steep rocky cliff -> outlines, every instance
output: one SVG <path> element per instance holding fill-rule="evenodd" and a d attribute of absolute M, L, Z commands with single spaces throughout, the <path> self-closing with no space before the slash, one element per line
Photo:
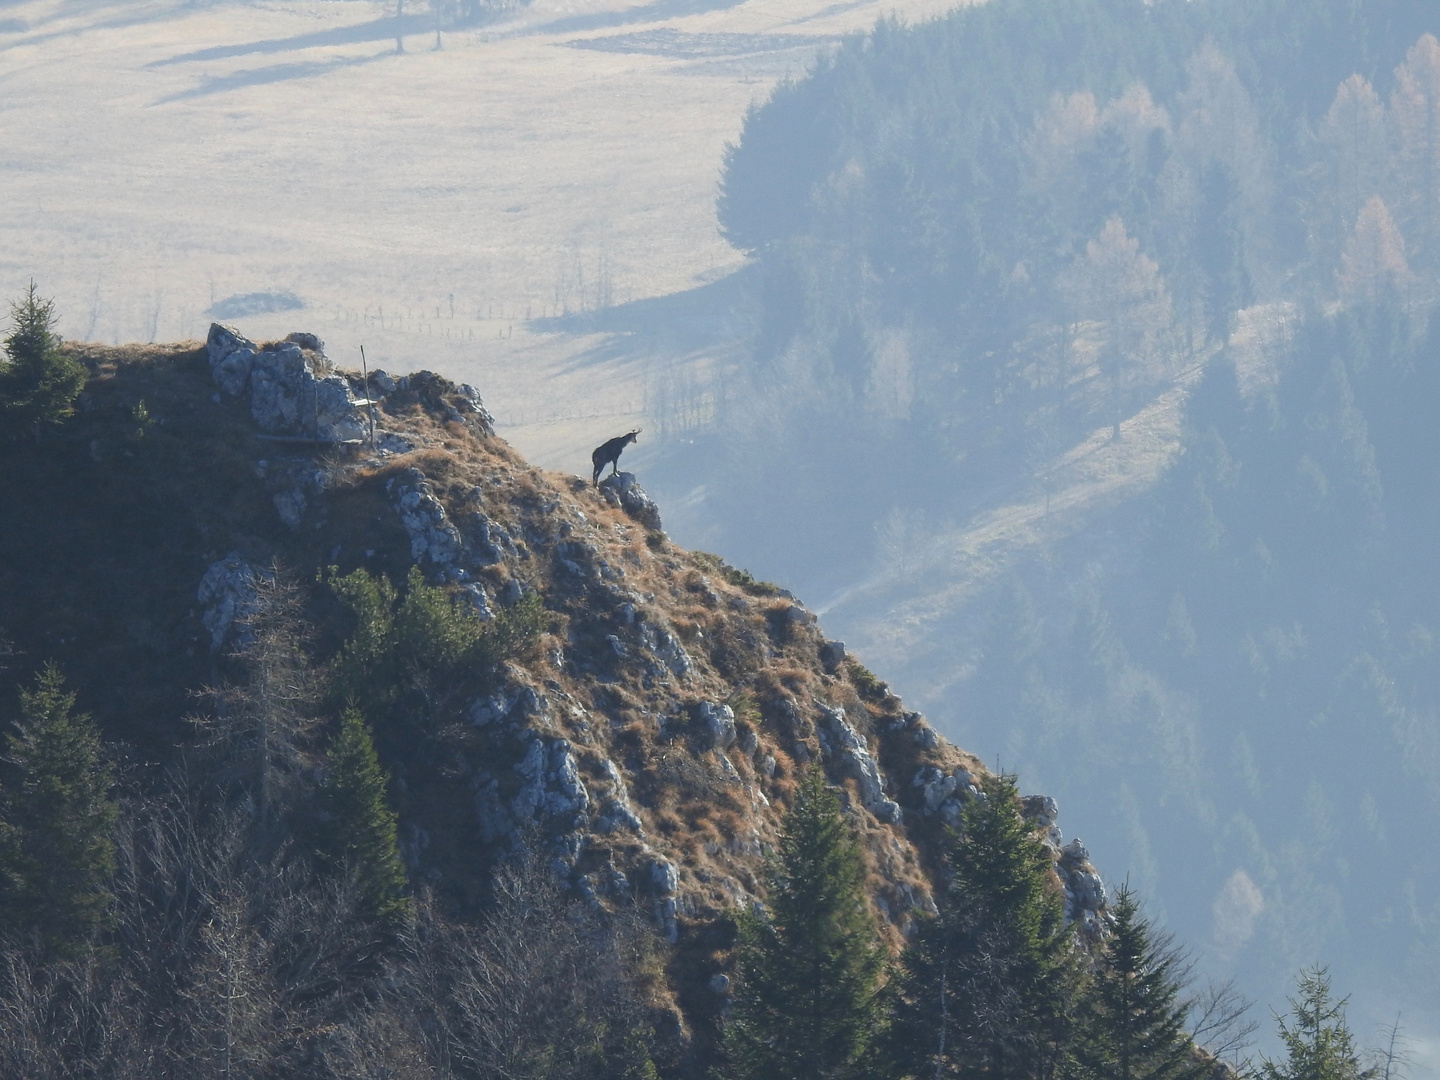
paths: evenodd
<path fill-rule="evenodd" d="M 672 945 L 668 983 L 682 1030 L 723 1008 L 733 911 L 763 901 L 763 865 L 800 769 L 817 764 L 842 788 L 865 845 L 872 903 L 896 945 L 931 901 L 939 840 L 977 790 L 982 763 L 943 738 L 822 630 L 800 600 L 710 555 L 678 549 L 661 530 L 660 511 L 628 472 L 602 482 L 535 470 L 495 435 L 478 393 L 425 371 L 403 377 L 334 371 L 311 334 L 260 347 L 217 325 L 205 346 L 72 348 L 93 372 L 74 422 L 44 443 L 16 448 L 0 482 L 0 634 L 13 643 L 9 682 L 54 657 L 113 738 L 130 746 L 138 768 L 165 762 L 187 740 L 194 690 L 225 680 L 260 583 L 280 573 L 305 585 L 314 662 L 325 663 L 354 629 L 321 580 L 360 569 L 400 584 L 413 569 L 486 621 L 537 595 L 543 605 L 539 636 L 526 651 L 428 692 L 426 716 L 376 731 L 394 785 L 409 872 L 460 907 L 482 903 L 489 867 L 522 850 L 539 851 L 571 890 L 604 906 L 638 903 Z M 1025 809 L 1052 849 L 1070 917 L 1094 926 L 1106 892 L 1080 841 L 1063 844 L 1053 800 L 1032 795 Z"/>

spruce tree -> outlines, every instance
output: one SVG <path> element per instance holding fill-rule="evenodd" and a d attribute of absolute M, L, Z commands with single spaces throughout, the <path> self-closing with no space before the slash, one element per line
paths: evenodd
<path fill-rule="evenodd" d="M 31 432 L 38 439 L 43 425 L 59 423 L 74 413 L 73 402 L 86 382 L 87 372 L 83 365 L 59 351 L 60 339 L 55 329 L 57 318 L 52 300 L 41 299 L 33 280 L 23 297 L 11 304 L 11 334 L 3 340 L 7 360 L 0 362 L 0 414 L 6 435 L 12 439 Z"/>
<path fill-rule="evenodd" d="M 369 917 L 388 922 L 403 918 L 409 911 L 406 874 L 400 858 L 397 839 L 397 817 L 386 798 L 387 778 L 378 759 L 368 727 L 358 709 L 351 707 L 343 713 L 340 729 L 329 749 L 329 773 L 320 790 L 322 822 L 317 853 L 324 864 L 352 875 L 360 887 L 362 912 Z"/>
<path fill-rule="evenodd" d="M 777 860 L 770 871 L 767 914 L 742 916 L 735 1004 L 724 1042 L 732 1076 L 743 1080 L 816 1080 L 857 1076 L 879 1025 L 878 990 L 884 959 L 863 889 L 864 869 L 859 844 L 820 768 L 811 768 L 803 778 L 786 821 Z"/>
<path fill-rule="evenodd" d="M 1054 1075 L 1067 1051 L 1069 1035 L 1068 997 L 1076 984 L 1061 901 L 1050 882 L 1051 859 L 1021 813 L 1013 776 L 985 777 L 982 795 L 969 801 L 947 857 L 949 880 L 937 917 L 924 921 L 905 957 L 891 996 L 893 1013 L 884 1054 L 890 1077 L 1041 1078 Z"/>
<path fill-rule="evenodd" d="M 100 735 L 88 715 L 74 713 L 75 694 L 65 690 L 63 675 L 50 664 L 39 674 L 34 690 L 21 690 L 21 719 L 7 739 L 6 773 L 0 785 L 0 925 L 16 930 L 37 932 L 46 947 L 63 952 L 72 950 L 103 923 L 111 897 L 107 888 L 116 863 L 112 833 L 118 810 L 111 796 L 112 770 L 105 760 Z"/>
<path fill-rule="evenodd" d="M 1260 1080 L 1373 1080 L 1376 1069 L 1363 1067 L 1346 1020 L 1345 1009 L 1348 999 L 1332 1000 L 1329 974 L 1323 966 L 1302 971 L 1297 978 L 1299 997 L 1289 999 L 1294 1020 L 1288 1023 L 1285 1017 L 1277 1017 L 1280 1038 L 1287 1051 L 1286 1060 L 1278 1062 L 1262 1057 Z"/>
<path fill-rule="evenodd" d="M 1080 1075 L 1102 1080 L 1199 1080 L 1209 1069 L 1196 1055 L 1185 1025 L 1190 1005 L 1179 998 L 1185 981 L 1185 959 L 1166 934 L 1159 933 L 1141 916 L 1139 906 L 1128 886 L 1122 886 L 1111 909 L 1112 929 L 1081 1004 L 1075 1053 Z"/>

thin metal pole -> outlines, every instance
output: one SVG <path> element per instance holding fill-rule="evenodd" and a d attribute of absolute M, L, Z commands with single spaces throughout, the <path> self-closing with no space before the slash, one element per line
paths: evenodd
<path fill-rule="evenodd" d="M 359 346 L 362 358 L 362 380 L 366 402 L 366 408 L 372 453 L 375 449 L 375 436 L 374 407 L 371 403 L 370 392 L 368 382 L 368 370 L 363 345 Z"/>

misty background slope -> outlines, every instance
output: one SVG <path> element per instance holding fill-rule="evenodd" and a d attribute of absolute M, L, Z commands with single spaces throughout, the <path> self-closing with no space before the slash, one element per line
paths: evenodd
<path fill-rule="evenodd" d="M 719 206 L 725 235 L 750 253 L 755 327 L 743 377 L 724 388 L 724 435 L 696 437 L 693 459 L 665 468 L 677 486 L 704 472 L 693 499 L 705 543 L 828 601 L 826 619 L 883 674 L 920 695 L 942 728 L 1059 799 L 1111 873 L 1128 873 L 1214 971 L 1238 972 L 1251 994 L 1278 1001 L 1288 971 L 1317 960 L 1331 964 L 1369 1025 L 1402 1011 L 1423 1031 L 1440 1006 L 1436 870 L 1406 842 L 1440 795 L 1435 679 L 1438 335 L 1431 318 L 1440 278 L 1440 16 L 1423 4 L 1075 3 L 992 3 L 911 28 L 884 22 L 754 110 L 727 160 Z"/>

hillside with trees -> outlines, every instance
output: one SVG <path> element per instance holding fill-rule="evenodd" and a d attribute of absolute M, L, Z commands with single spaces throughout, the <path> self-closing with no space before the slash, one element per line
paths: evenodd
<path fill-rule="evenodd" d="M 929 1064 L 886 1033 L 931 994 L 925 964 L 909 983 L 897 967 L 923 936 L 929 961 L 973 967 L 977 943 L 947 930 L 984 899 L 980 949 L 994 937 L 1011 955 L 983 984 L 1034 1071 L 1070 1058 L 1069 1017 L 1106 947 L 1106 889 L 1081 844 L 1064 845 L 1051 799 L 1028 797 L 943 738 L 821 628 L 788 592 L 667 538 L 656 506 L 627 472 L 603 482 L 534 470 L 497 437 L 477 393 L 431 373 L 338 372 L 312 334 L 259 344 L 216 324 L 204 346 L 62 347 L 51 340 L 51 309 L 32 291 L 15 306 L 8 366 L 29 362 L 17 342 L 44 341 L 35 370 L 84 375 L 51 401 L 41 439 L 30 429 L 0 449 L 0 624 L 4 629 L 4 756 L 0 760 L 0 1072 L 13 1077 L 601 1077 L 929 1074 Z M 1178 1026 L 1168 1044 L 1196 1069 L 1219 1067 L 1197 1044 L 1204 1029 Z"/>

